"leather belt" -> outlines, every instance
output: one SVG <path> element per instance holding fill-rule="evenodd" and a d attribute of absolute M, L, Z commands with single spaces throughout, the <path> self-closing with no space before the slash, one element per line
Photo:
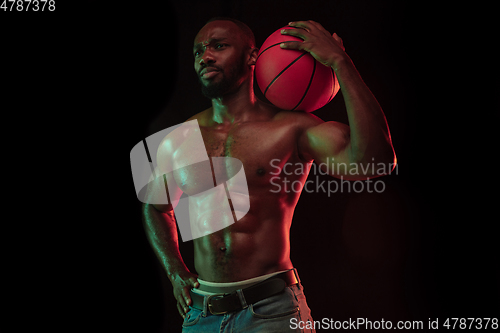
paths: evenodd
<path fill-rule="evenodd" d="M 205 296 L 190 291 L 192 303 L 192 307 L 204 311 L 204 300 L 207 296 L 207 307 L 211 314 L 218 315 L 241 310 L 257 302 L 282 292 L 288 286 L 301 283 L 295 268 L 291 270 L 278 274 L 256 284 L 246 288 L 236 290 L 230 293 Z"/>

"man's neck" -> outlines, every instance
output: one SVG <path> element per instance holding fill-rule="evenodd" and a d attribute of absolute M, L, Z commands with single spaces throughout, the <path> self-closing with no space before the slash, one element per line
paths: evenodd
<path fill-rule="evenodd" d="M 258 102 L 254 94 L 252 80 L 247 80 L 234 92 L 225 95 L 219 98 L 212 99 L 212 122 L 222 125 L 230 125 L 234 123 L 249 121 L 258 117 Z"/>

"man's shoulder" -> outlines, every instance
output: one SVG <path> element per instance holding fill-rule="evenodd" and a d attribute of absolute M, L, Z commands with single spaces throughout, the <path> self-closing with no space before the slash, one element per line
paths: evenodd
<path fill-rule="evenodd" d="M 162 153 L 168 154 L 172 154 L 186 139 L 199 130 L 199 125 L 205 122 L 207 111 L 210 109 L 207 109 L 196 114 L 192 116 L 183 122 L 173 127 L 173 129 L 164 137 L 160 143 L 158 151 Z M 196 124 L 193 120 L 197 121 Z"/>
<path fill-rule="evenodd" d="M 274 122 L 279 122 L 283 124 L 291 124 L 302 127 L 317 126 L 315 125 L 325 122 L 318 117 L 310 113 L 302 111 L 290 111 L 281 109 L 269 103 L 258 100 L 261 109 L 267 114 L 273 114 L 268 120 Z"/>
<path fill-rule="evenodd" d="M 205 124 L 209 117 L 209 113 L 211 109 L 212 108 L 208 108 L 196 114 L 195 114 L 186 120 L 185 122 L 188 122 L 193 120 L 197 120 L 200 125 Z"/>
<path fill-rule="evenodd" d="M 291 111 L 281 110 L 275 115 L 274 120 L 281 121 L 292 124 L 300 128 L 305 129 L 311 127 L 316 126 L 324 122 L 322 119 L 310 113 L 305 112 L 301 111 Z"/>

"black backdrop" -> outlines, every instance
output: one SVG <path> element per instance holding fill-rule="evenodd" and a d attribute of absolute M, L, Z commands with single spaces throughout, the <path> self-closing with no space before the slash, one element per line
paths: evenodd
<path fill-rule="evenodd" d="M 66 221 L 79 221 L 77 233 L 85 234 L 84 245 L 79 245 L 84 259 L 77 263 L 69 261 L 65 264 L 86 272 L 71 276 L 83 287 L 71 301 L 81 303 L 80 297 L 90 296 L 92 302 L 76 313 L 102 331 L 145 332 L 180 332 L 181 318 L 177 313 L 171 287 L 147 243 L 141 223 L 140 204 L 136 198 L 130 170 L 129 153 L 133 146 L 148 135 L 181 122 L 210 105 L 200 92 L 192 66 L 191 46 L 194 37 L 205 21 L 214 16 L 231 16 L 246 22 L 253 30 L 259 45 L 271 33 L 292 20 L 314 20 L 343 38 L 346 49 L 362 76 L 381 104 L 387 117 L 399 163 L 397 173 L 381 178 L 387 187 L 383 193 L 337 193 L 329 198 L 323 193 L 303 193 L 296 209 L 291 235 L 291 259 L 300 274 L 314 319 L 421 320 L 427 328 L 428 318 L 467 317 L 492 317 L 499 314 L 499 276 L 495 225 L 498 218 L 485 209 L 496 205 L 497 190 L 493 165 L 495 136 L 488 126 L 499 118 L 472 88 L 479 86 L 483 95 L 493 92 L 480 74 L 494 68 L 485 61 L 489 46 L 466 34 L 468 24 L 448 8 L 437 10 L 432 3 L 399 1 L 260 1 L 168 1 L 103 3 L 98 1 L 87 1 L 70 10 L 58 5 L 57 19 L 44 20 L 40 27 L 58 36 L 41 40 L 37 58 L 47 54 L 48 64 L 62 64 L 59 80 L 63 111 L 61 131 L 77 129 L 79 148 L 67 151 L 85 167 L 77 174 L 92 180 L 80 185 L 86 188 L 77 213 L 73 212 Z M 333 101 L 315 114 L 324 120 L 348 121 L 340 91 Z M 180 244 L 187 265 L 192 269 L 192 242 Z M 43 77 L 54 74 L 47 67 Z M 467 47 L 475 44 L 473 52 Z"/>
<path fill-rule="evenodd" d="M 142 332 L 179 332 L 181 324 L 169 282 L 159 267 L 145 239 L 140 222 L 140 205 L 136 199 L 128 167 L 129 150 L 143 138 L 162 129 L 179 123 L 210 105 L 208 100 L 201 96 L 192 65 L 191 45 L 194 37 L 205 21 L 214 16 L 232 16 L 245 22 L 253 29 L 259 45 L 272 32 L 293 20 L 311 19 L 319 22 L 330 32 L 336 32 L 343 38 L 346 49 L 367 84 L 378 99 L 387 117 L 399 163 L 398 173 L 383 178 L 387 190 L 380 194 L 340 193 L 328 198 L 324 193 L 303 193 L 297 207 L 291 233 L 292 261 L 299 271 L 314 318 L 389 320 L 422 320 L 427 328 L 428 318 L 467 317 L 490 317 L 499 311 L 498 288 L 499 279 L 491 217 L 481 212 L 488 203 L 483 197 L 488 193 L 470 172 L 482 166 L 476 163 L 470 137 L 470 120 L 458 116 L 467 107 L 464 88 L 465 73 L 456 70 L 453 56 L 448 53 L 456 29 L 446 23 L 446 13 L 439 12 L 428 3 L 393 1 L 188 1 L 149 4 L 127 3 L 119 8 L 90 11 L 88 19 L 91 29 L 83 36 L 84 46 L 94 50 L 91 55 L 100 66 L 95 75 L 102 93 L 111 104 L 104 111 L 107 122 L 102 130 L 114 133 L 105 140 L 114 150 L 114 168 L 126 170 L 121 176 L 116 215 L 113 219 L 116 235 L 112 241 L 116 253 L 105 259 L 109 284 L 104 290 L 114 290 L 106 299 L 119 310 L 112 324 Z M 340 92 L 331 103 L 314 114 L 325 120 L 348 121 Z M 180 244 L 186 263 L 192 270 L 192 242 Z"/>

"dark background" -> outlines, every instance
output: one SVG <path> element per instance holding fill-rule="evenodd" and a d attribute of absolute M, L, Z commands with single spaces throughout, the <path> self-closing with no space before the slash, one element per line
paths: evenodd
<path fill-rule="evenodd" d="M 68 183 L 75 184 L 78 201 L 70 206 L 62 222 L 71 229 L 68 246 L 57 246 L 58 256 L 80 254 L 79 260 L 63 260 L 57 264 L 65 270 L 77 269 L 78 273 L 63 275 L 69 283 L 69 303 L 89 304 L 77 309 L 74 326 L 83 321 L 105 331 L 140 332 L 180 332 L 182 319 L 178 315 L 170 284 L 146 241 L 130 169 L 129 153 L 133 146 L 145 137 L 173 125 L 210 106 L 210 101 L 202 96 L 192 65 L 192 42 L 199 29 L 213 16 L 232 16 L 251 26 L 259 46 L 270 33 L 294 20 L 316 20 L 329 31 L 338 33 L 360 74 L 379 101 L 388 120 L 399 165 L 396 173 L 382 178 L 387 188 L 383 193 L 338 193 L 328 198 L 324 193 L 303 193 L 297 206 L 291 233 L 291 258 L 300 275 L 313 318 L 389 320 L 422 320 L 426 326 L 429 318 L 468 317 L 498 317 L 500 308 L 496 205 L 498 196 L 495 143 L 498 100 L 485 100 L 489 96 L 496 96 L 495 64 L 489 61 L 491 24 L 477 33 L 471 32 L 472 20 L 488 21 L 486 14 L 493 8 L 438 8 L 431 2 L 397 1 L 184 1 L 120 2 L 110 4 L 90 0 L 67 9 L 61 1 L 52 16 L 13 15 L 8 26 L 13 43 L 5 48 L 27 62 L 34 58 L 45 66 L 30 65 L 30 76 L 13 75 L 10 84 L 33 84 L 45 106 L 32 111 L 31 123 L 42 119 L 52 127 L 43 135 L 58 138 L 58 157 L 72 161 Z M 347 122 L 341 91 L 330 104 L 313 113 L 324 120 Z M 187 265 L 192 269 L 192 242 L 180 244 Z M 66 195 L 66 186 L 57 189 L 62 201 Z M 13 31 L 24 32 L 23 38 L 14 38 Z M 70 134 L 74 141 L 60 139 Z M 47 81 L 58 83 L 47 89 Z"/>
<path fill-rule="evenodd" d="M 469 103 L 470 86 L 481 80 L 472 78 L 462 56 L 469 39 L 457 44 L 454 37 L 463 29 L 448 22 L 450 11 L 438 11 L 431 3 L 394 1 L 185 1 L 123 6 L 90 11 L 88 17 L 89 31 L 82 36 L 82 50 L 92 59 L 90 71 L 98 86 L 92 97 L 103 96 L 110 104 L 106 108 L 88 109 L 89 114 L 99 125 L 97 110 L 103 113 L 103 131 L 111 133 L 102 144 L 113 150 L 113 169 L 119 170 L 119 188 L 108 188 L 119 197 L 113 218 L 94 222 L 114 225 L 115 236 L 110 240 L 116 253 L 105 255 L 103 280 L 107 282 L 101 295 L 117 313 L 110 325 L 143 332 L 180 332 L 181 318 L 177 313 L 171 287 L 146 241 L 140 221 L 140 204 L 136 199 L 129 171 L 129 150 L 146 136 L 173 125 L 210 106 L 210 102 L 201 95 L 193 68 L 191 50 L 194 37 L 205 21 L 214 16 L 231 16 L 246 22 L 254 31 L 259 46 L 271 32 L 294 20 L 314 20 L 342 37 L 347 51 L 365 81 L 382 105 L 388 121 L 399 163 L 398 173 L 383 178 L 387 190 L 380 194 L 339 193 L 329 198 L 323 193 L 303 193 L 297 207 L 291 232 L 292 262 L 298 268 L 314 318 L 389 320 L 422 320 L 426 326 L 429 318 L 466 317 L 492 317 L 499 314 L 499 284 L 498 257 L 494 251 L 497 238 L 493 228 L 499 218 L 487 214 L 485 209 L 498 190 L 483 178 L 483 152 L 475 147 L 489 137 L 483 133 L 478 137 L 475 121 L 477 106 Z M 348 121 L 340 92 L 331 103 L 314 114 L 325 120 Z M 186 263 L 192 269 L 192 243 L 180 244 Z"/>

